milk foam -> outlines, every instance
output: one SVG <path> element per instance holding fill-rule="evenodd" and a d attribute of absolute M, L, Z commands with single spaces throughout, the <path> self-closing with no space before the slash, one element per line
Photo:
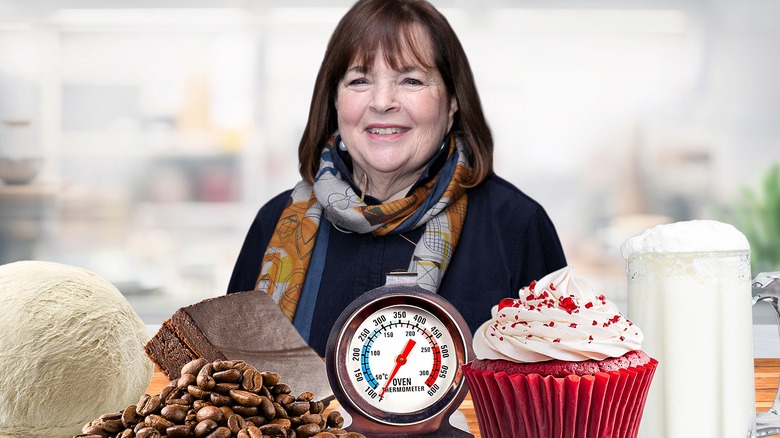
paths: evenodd
<path fill-rule="evenodd" d="M 659 253 L 716 252 L 749 250 L 749 244 L 745 236 L 732 225 L 712 220 L 692 220 L 660 225 L 648 229 L 639 235 L 629 239 L 623 244 L 621 249 L 623 257 L 627 259 L 636 254 Z"/>

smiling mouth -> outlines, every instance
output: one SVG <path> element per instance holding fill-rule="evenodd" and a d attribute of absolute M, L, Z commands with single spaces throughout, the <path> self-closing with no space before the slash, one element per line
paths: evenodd
<path fill-rule="evenodd" d="M 409 130 L 405 128 L 395 127 L 392 128 L 368 128 L 367 131 L 372 134 L 379 135 L 390 135 L 405 132 Z"/>

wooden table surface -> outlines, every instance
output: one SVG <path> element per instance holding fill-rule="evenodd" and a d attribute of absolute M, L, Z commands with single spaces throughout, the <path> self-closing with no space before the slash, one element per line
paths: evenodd
<path fill-rule="evenodd" d="M 757 411 L 767 411 L 771 406 L 774 400 L 780 378 L 780 358 L 759 358 L 754 360 L 755 366 L 756 405 Z M 466 397 L 459 410 L 465 414 L 471 432 L 476 438 L 480 438 L 480 434 L 473 405 L 470 396 Z M 170 382 L 156 366 L 153 378 L 147 390 L 147 394 L 157 394 Z M 333 402 L 330 407 L 337 403 Z"/>

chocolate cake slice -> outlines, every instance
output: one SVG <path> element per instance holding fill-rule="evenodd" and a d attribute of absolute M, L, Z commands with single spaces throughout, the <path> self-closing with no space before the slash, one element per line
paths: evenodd
<path fill-rule="evenodd" d="M 316 400 L 329 400 L 334 396 L 328 382 L 324 361 L 306 343 L 269 295 L 259 291 L 235 293 L 207 299 L 193 305 L 181 308 L 165 321 L 157 333 L 147 344 L 145 349 L 150 358 L 159 366 L 169 379 L 177 379 L 182 366 L 191 359 L 201 357 L 210 361 L 219 360 L 243 360 L 261 371 L 272 371 L 280 374 L 283 383 L 289 384 L 295 394 L 308 390 L 316 394 Z"/>

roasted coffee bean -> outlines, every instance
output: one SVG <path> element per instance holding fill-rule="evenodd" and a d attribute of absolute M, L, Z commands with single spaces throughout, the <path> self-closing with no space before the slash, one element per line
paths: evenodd
<path fill-rule="evenodd" d="M 258 427 L 254 426 L 248 426 L 247 431 L 249 438 L 262 438 L 262 432 Z"/>
<path fill-rule="evenodd" d="M 190 436 L 191 430 L 189 426 L 183 425 L 175 425 L 166 429 L 166 434 L 168 438 L 185 438 Z"/>
<path fill-rule="evenodd" d="M 187 406 L 191 406 L 192 402 L 188 401 L 183 398 L 177 398 L 175 399 L 171 399 L 166 401 L 167 406 L 168 405 L 176 405 Z"/>
<path fill-rule="evenodd" d="M 261 386 L 260 390 L 256 392 L 259 394 L 259 395 L 267 397 L 270 399 L 273 399 L 273 396 L 270 391 L 268 387 L 264 386 Z"/>
<path fill-rule="evenodd" d="M 231 368 L 223 371 L 215 372 L 213 375 L 214 380 L 218 382 L 227 382 L 231 383 L 238 382 L 242 380 L 242 375 L 241 371 Z"/>
<path fill-rule="evenodd" d="M 158 412 L 161 407 L 162 403 L 161 399 L 159 395 L 155 395 L 147 398 L 142 398 L 138 405 L 136 405 L 138 415 L 145 416 Z"/>
<path fill-rule="evenodd" d="M 225 419 L 227 419 L 230 415 L 234 415 L 236 413 L 228 406 L 219 406 L 220 410 L 222 410 Z"/>
<path fill-rule="evenodd" d="M 326 423 L 328 427 L 335 428 L 339 428 L 343 427 L 344 419 L 339 411 L 333 410 L 327 416 Z"/>
<path fill-rule="evenodd" d="M 229 396 L 220 394 L 213 391 L 210 395 L 210 402 L 216 406 L 228 406 L 233 404 L 234 402 L 233 398 Z"/>
<path fill-rule="evenodd" d="M 158 430 L 161 434 L 165 433 L 166 429 L 174 425 L 172 422 L 159 415 L 153 414 L 147 416 L 144 422 L 148 427 L 152 427 Z"/>
<path fill-rule="evenodd" d="M 193 409 L 193 410 L 197 412 L 199 410 L 203 407 L 208 406 L 213 406 L 213 405 L 210 401 L 204 400 L 195 400 L 192 405 Z"/>
<path fill-rule="evenodd" d="M 278 424 L 269 423 L 271 424 L 266 424 L 259 427 L 260 432 L 261 431 L 263 435 L 276 436 L 286 436 L 286 432 L 285 428 Z"/>
<path fill-rule="evenodd" d="M 314 399 L 315 395 L 314 393 L 309 391 L 305 391 L 300 394 L 296 399 L 298 401 L 310 401 Z"/>
<path fill-rule="evenodd" d="M 233 414 L 228 417 L 226 423 L 227 426 L 233 434 L 237 434 L 239 430 L 246 428 L 246 422 L 244 418 L 237 414 Z"/>
<path fill-rule="evenodd" d="M 218 428 L 218 426 L 216 422 L 207 418 L 206 420 L 201 421 L 195 426 L 193 431 L 195 436 L 198 438 L 202 438 L 205 437 Z"/>
<path fill-rule="evenodd" d="M 341 438 L 366 438 L 365 435 L 355 432 L 347 432 L 347 433 L 341 436 Z"/>
<path fill-rule="evenodd" d="M 175 397 L 171 397 L 171 393 L 176 389 L 178 389 L 174 386 L 171 386 L 171 384 L 168 385 L 161 390 L 160 395 L 161 400 L 165 401 L 169 398 L 177 398 Z M 170 382 L 175 385 L 175 382 Z"/>
<path fill-rule="evenodd" d="M 222 410 L 215 406 L 205 406 L 198 410 L 196 416 L 198 421 L 201 422 L 208 420 L 214 421 L 216 423 L 221 423 L 224 419 L 224 414 Z"/>
<path fill-rule="evenodd" d="M 246 418 L 246 421 L 258 427 L 268 423 L 269 421 L 266 417 L 262 416 L 252 416 Z"/>
<path fill-rule="evenodd" d="M 188 393 L 193 397 L 201 400 L 206 399 L 210 396 L 210 391 L 204 390 L 200 386 L 194 385 L 189 385 L 187 388 Z"/>
<path fill-rule="evenodd" d="M 303 423 L 315 423 L 319 425 L 321 427 L 325 425 L 323 416 L 319 414 L 305 414 L 301 416 Z"/>
<path fill-rule="evenodd" d="M 183 366 L 181 370 L 181 374 L 191 374 L 196 376 L 203 366 L 205 366 L 208 362 L 205 358 L 200 358 L 189 362 Z"/>
<path fill-rule="evenodd" d="M 263 385 L 270 388 L 276 386 L 280 381 L 280 374 L 273 372 L 262 372 L 263 380 Z"/>
<path fill-rule="evenodd" d="M 281 394 L 290 394 L 291 392 L 291 387 L 288 385 L 284 383 L 281 383 L 274 385 L 270 392 L 274 395 Z"/>
<path fill-rule="evenodd" d="M 102 420 L 102 424 L 101 425 L 105 431 L 109 434 L 115 434 L 125 428 L 121 420 L 121 414 L 118 414 L 120 418 L 110 419 L 106 419 Z"/>
<path fill-rule="evenodd" d="M 208 435 L 207 434 L 207 438 L 231 438 L 232 436 L 232 432 L 226 427 L 219 427 L 216 429 Z"/>
<path fill-rule="evenodd" d="M 190 407 L 176 404 L 170 404 L 162 408 L 161 413 L 162 417 L 174 423 L 178 424 L 182 424 L 186 417 Z"/>
<path fill-rule="evenodd" d="M 216 384 L 212 391 L 224 395 L 229 395 L 230 390 L 234 390 L 241 389 L 241 385 L 238 383 L 233 383 L 224 382 Z"/>
<path fill-rule="evenodd" d="M 242 377 L 241 385 L 245 390 L 253 392 L 257 391 L 262 387 L 263 383 L 263 378 L 261 374 L 256 370 L 251 368 L 244 370 Z"/>
<path fill-rule="evenodd" d="M 187 373 L 188 374 L 182 374 L 177 381 L 177 386 L 181 389 L 186 390 L 189 385 L 193 385 L 196 384 L 196 375 Z"/>
<path fill-rule="evenodd" d="M 278 394 L 274 397 L 274 401 L 275 401 L 283 406 L 286 406 L 295 401 L 294 397 L 288 394 Z"/>
<path fill-rule="evenodd" d="M 312 413 L 319 414 L 323 412 L 325 408 L 324 403 L 321 401 L 310 401 L 310 406 L 309 410 L 311 414 Z"/>
<path fill-rule="evenodd" d="M 102 426 L 95 424 L 86 424 L 82 429 L 82 434 L 93 435 L 97 435 L 101 436 L 105 438 L 109 436 L 109 433 L 104 430 Z"/>
<path fill-rule="evenodd" d="M 300 426 L 295 429 L 296 434 L 300 438 L 308 438 L 313 436 L 322 431 L 318 424 L 312 423 L 308 423 Z"/>
<path fill-rule="evenodd" d="M 261 402 L 259 406 L 260 412 L 263 415 L 268 418 L 272 418 L 277 414 L 277 410 L 273 402 L 269 398 L 264 396 L 260 396 Z"/>
<path fill-rule="evenodd" d="M 136 432 L 136 438 L 160 438 L 161 436 L 160 432 L 156 429 L 152 427 L 144 427 Z"/>
<path fill-rule="evenodd" d="M 301 416 L 291 416 L 289 419 L 291 426 L 289 427 L 293 429 L 303 424 L 304 423 Z"/>
<path fill-rule="evenodd" d="M 289 418 L 289 415 L 282 405 L 276 402 L 272 402 L 275 409 L 275 415 L 270 417 L 283 418 Z"/>
<path fill-rule="evenodd" d="M 232 405 L 231 407 L 234 412 L 244 417 L 244 418 L 252 416 L 258 415 L 259 411 L 258 407 L 253 407 L 237 405 Z"/>
<path fill-rule="evenodd" d="M 202 359 L 192 361 L 183 367 L 179 378 L 173 380 L 156 395 L 145 394 L 135 403 L 118 412 L 105 414 L 84 426 L 81 434 L 74 438 L 144 438 L 177 437 L 216 438 L 266 438 L 270 437 L 293 438 L 332 438 L 338 436 L 350 438 L 364 438 L 361 434 L 350 434 L 342 428 L 344 420 L 337 410 L 325 417 L 322 413 L 326 405 L 321 401 L 314 400 L 315 394 L 308 390 L 293 397 L 289 384 L 281 383 L 278 373 L 260 371 L 243 361 L 206 361 Z"/>
<path fill-rule="evenodd" d="M 260 405 L 262 401 L 262 397 L 252 392 L 247 391 L 243 390 L 230 390 L 230 396 L 239 404 L 245 406 L 256 406 Z"/>
<path fill-rule="evenodd" d="M 289 416 L 299 416 L 304 414 L 308 412 L 309 408 L 309 402 L 308 401 L 304 402 L 293 402 L 286 405 L 285 406 Z"/>

